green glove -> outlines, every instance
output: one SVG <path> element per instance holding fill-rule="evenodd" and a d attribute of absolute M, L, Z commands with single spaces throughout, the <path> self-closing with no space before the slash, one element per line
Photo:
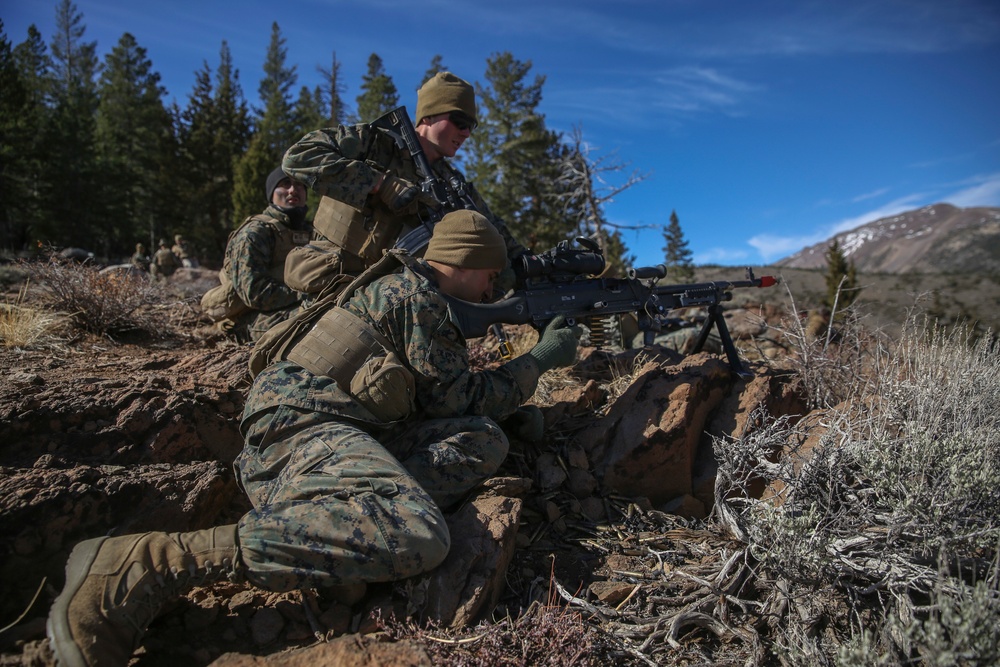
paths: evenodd
<path fill-rule="evenodd" d="M 565 327 L 565 317 L 561 315 L 555 318 L 545 327 L 537 344 L 527 353 L 537 361 L 540 372 L 543 373 L 553 368 L 569 366 L 575 362 L 579 339 L 582 333 L 582 329 L 578 325 L 570 328 Z"/>
<path fill-rule="evenodd" d="M 391 211 L 398 211 L 404 208 L 414 201 L 420 193 L 420 189 L 414 184 L 404 179 L 387 174 L 379 187 L 377 194 L 380 199 L 386 204 Z"/>

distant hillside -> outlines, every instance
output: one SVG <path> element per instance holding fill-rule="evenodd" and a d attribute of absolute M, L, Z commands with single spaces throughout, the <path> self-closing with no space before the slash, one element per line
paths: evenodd
<path fill-rule="evenodd" d="M 934 205 L 877 220 L 835 236 L 846 256 L 861 273 L 975 273 L 1000 274 L 1000 207 L 959 208 L 946 203 Z M 825 253 L 833 238 L 806 248 L 775 263 L 779 267 L 810 269 L 826 267 Z"/>

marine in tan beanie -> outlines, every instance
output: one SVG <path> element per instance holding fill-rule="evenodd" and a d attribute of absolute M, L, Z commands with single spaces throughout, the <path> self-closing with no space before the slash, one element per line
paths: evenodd
<path fill-rule="evenodd" d="M 460 210 L 447 213 L 434 227 L 433 233 L 424 254 L 424 259 L 433 269 L 442 291 L 467 301 L 483 302 L 492 296 L 494 280 L 507 264 L 507 252 L 504 240 L 493 224 L 482 214 L 469 210 Z"/>
<path fill-rule="evenodd" d="M 459 112 L 467 118 L 474 127 L 477 123 L 477 111 L 474 87 L 469 83 L 449 72 L 439 72 L 425 83 L 419 90 L 417 96 L 416 119 L 418 123 L 425 118 L 452 112 Z"/>

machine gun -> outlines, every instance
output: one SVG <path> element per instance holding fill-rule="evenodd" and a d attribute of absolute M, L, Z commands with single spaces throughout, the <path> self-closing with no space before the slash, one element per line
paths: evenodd
<path fill-rule="evenodd" d="M 413 254 L 426 246 L 431 237 L 433 226 L 446 213 L 453 210 L 466 209 L 477 210 L 476 206 L 461 180 L 454 177 L 447 183 L 433 171 L 420 143 L 419 139 L 405 106 L 400 106 L 391 110 L 373 122 L 372 127 L 381 129 L 393 138 L 399 148 L 407 150 L 414 162 L 421 179 L 419 185 L 421 192 L 420 201 L 426 205 L 427 211 L 421 218 L 421 224 L 400 237 L 394 247 L 404 249 Z"/>
<path fill-rule="evenodd" d="M 589 249 L 582 251 L 571 249 L 565 241 L 544 256 L 525 256 L 517 270 L 523 278 L 525 287 L 513 291 L 497 302 L 486 304 L 476 304 L 447 296 L 453 315 L 467 338 L 483 337 L 492 324 L 530 324 L 540 331 L 555 317 L 563 315 L 570 327 L 578 322 L 588 325 L 593 330 L 609 317 L 631 313 L 636 316 L 645 346 L 653 344 L 656 334 L 664 330 L 671 320 L 669 313 L 677 308 L 704 307 L 709 311 L 696 340 L 694 353 L 702 349 L 713 327 L 717 330 L 731 369 L 740 377 L 753 377 L 740 359 L 722 314 L 722 302 L 732 300 L 732 289 L 751 287 L 769 287 L 777 284 L 777 279 L 771 276 L 756 277 L 748 266 L 745 280 L 668 285 L 656 284 L 667 275 L 666 265 L 629 269 L 627 278 L 592 277 L 604 270 L 604 258 L 591 240 L 577 239 Z"/>

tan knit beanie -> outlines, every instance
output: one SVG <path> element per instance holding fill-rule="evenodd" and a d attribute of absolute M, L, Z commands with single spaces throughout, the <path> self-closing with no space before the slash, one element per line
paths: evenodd
<path fill-rule="evenodd" d="M 507 263 L 507 251 L 504 239 L 494 225 L 482 214 L 469 210 L 460 210 L 447 213 L 439 222 L 434 225 L 432 236 L 424 254 L 424 260 L 431 260 L 459 268 L 470 269 L 503 269 Z"/>
<path fill-rule="evenodd" d="M 439 72 L 425 83 L 418 91 L 415 123 L 419 123 L 424 118 L 453 111 L 459 111 L 465 114 L 474 122 L 478 123 L 474 87 L 467 82 L 449 72 Z"/>

